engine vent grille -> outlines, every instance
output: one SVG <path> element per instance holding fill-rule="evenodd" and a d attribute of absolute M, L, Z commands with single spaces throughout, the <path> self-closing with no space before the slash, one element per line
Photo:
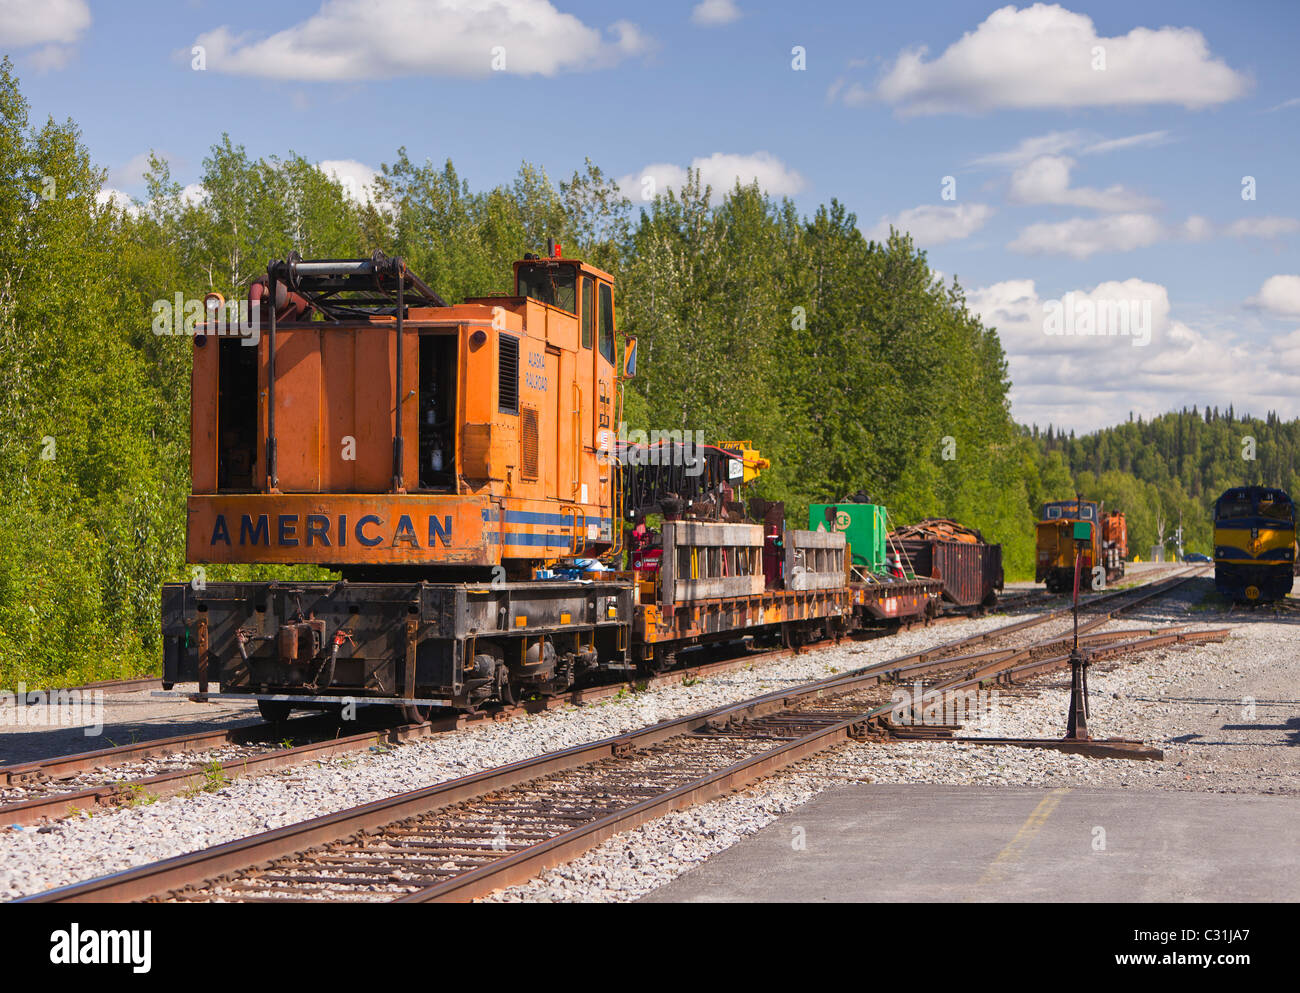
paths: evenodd
<path fill-rule="evenodd" d="M 536 409 L 525 407 L 521 409 L 522 427 L 522 479 L 534 482 L 538 477 L 538 415 Z"/>
<path fill-rule="evenodd" d="M 516 337 L 503 334 L 499 336 L 499 409 L 500 413 L 519 414 L 519 343 Z"/>

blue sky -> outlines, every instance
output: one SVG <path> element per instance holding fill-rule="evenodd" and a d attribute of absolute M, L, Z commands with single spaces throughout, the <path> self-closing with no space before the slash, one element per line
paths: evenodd
<path fill-rule="evenodd" d="M 715 185 L 752 177 L 809 211 L 836 196 L 855 213 L 864 232 L 877 235 L 892 222 L 909 228 L 945 278 L 957 273 L 985 322 L 998 327 L 1009 355 L 1016 418 L 1083 429 L 1194 403 L 1300 416 L 1300 192 L 1300 75 L 1294 54 L 1300 6 L 1290 2 L 1212 3 L 908 4 L 713 0 L 630 4 L 556 0 L 291 0 L 275 3 L 0 0 L 0 46 L 13 57 L 36 116 L 73 117 L 114 189 L 139 196 L 139 163 L 150 148 L 165 154 L 180 182 L 196 181 L 207 147 L 225 130 L 255 156 L 296 152 L 362 182 L 401 145 L 416 159 L 452 160 L 476 189 L 509 180 L 524 158 L 563 179 L 589 157 L 640 197 L 642 176 L 670 186 L 694 162 Z M 1129 334 L 1049 334 L 1055 303 L 1095 315 L 1093 326 Z M 192 69 L 194 45 L 203 45 L 206 69 Z M 1254 199 L 1242 199 L 1244 177 L 1254 177 Z M 792 68 L 794 46 L 802 46 L 805 69 Z M 1119 326 L 1120 304 L 1140 323 Z M 490 66 L 499 44 L 505 68 Z"/>

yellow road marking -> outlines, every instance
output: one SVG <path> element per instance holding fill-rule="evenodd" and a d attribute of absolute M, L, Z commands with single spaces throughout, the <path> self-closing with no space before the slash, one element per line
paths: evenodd
<path fill-rule="evenodd" d="M 997 883 L 1005 878 L 1007 869 L 1015 861 L 1036 835 L 1059 804 L 1062 797 L 1071 790 L 1067 786 L 1050 791 L 1036 807 L 1013 838 L 994 859 L 977 884 L 981 886 Z"/>

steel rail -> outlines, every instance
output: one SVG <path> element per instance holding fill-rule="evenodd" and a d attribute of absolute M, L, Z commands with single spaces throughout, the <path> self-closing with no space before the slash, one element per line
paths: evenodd
<path fill-rule="evenodd" d="M 204 783 L 208 772 L 194 767 L 62 793 L 52 793 L 0 806 L 0 823 L 28 825 L 73 814 L 90 807 L 122 806 L 143 794 L 156 797 L 178 793 Z M 305 761 L 319 760 L 377 745 L 393 745 L 462 729 L 475 719 L 462 714 L 433 722 L 363 732 L 340 738 L 324 739 L 260 755 L 234 758 L 220 764 L 220 776 L 231 778 L 265 774 Z M 244 744 L 226 737 L 235 729 L 219 732 L 204 732 L 124 746 L 0 769 L 10 785 L 42 781 L 43 769 L 62 770 L 62 775 L 72 775 L 111 761 L 128 762 L 169 752 L 192 751 L 228 744 Z M 586 688 L 517 705 L 492 713 L 495 720 L 603 699 L 642 683 L 651 686 L 733 669 L 739 666 L 791 656 L 793 649 L 778 650 L 679 669 L 645 679 Z M 893 664 L 900 672 L 923 671 L 938 655 L 1045 624 L 1070 612 L 1067 607 L 1045 613 L 859 670 L 872 673 Z M 1132 588 L 1105 593 L 1086 602 L 1087 608 L 1135 592 Z M 1118 609 L 1080 626 L 1082 632 L 1108 621 Z M 1158 588 L 1119 610 L 1128 609 L 1165 591 Z M 994 668 L 1004 657 L 1000 652 L 984 653 Z M 825 680 L 827 687 L 853 677 L 853 672 Z M 1029 656 L 1024 648 L 1011 656 L 1012 661 Z M 1150 584 L 1155 587 L 1174 578 L 1168 577 Z M 60 778 L 58 771 L 43 778 Z M 944 663 L 959 661 L 945 656 Z M 827 644 L 809 646 L 816 650 Z"/>
<path fill-rule="evenodd" d="M 109 693 L 127 693 L 156 688 L 161 685 L 161 678 L 157 676 L 148 676 L 96 681 L 78 685 L 42 688 L 33 690 L 24 688 L 22 696 L 28 706 L 38 706 L 61 694 L 98 692 Z"/>
<path fill-rule="evenodd" d="M 571 705 L 582 706 L 626 692 L 715 675 L 741 667 L 793 656 L 793 649 L 779 648 L 769 651 L 692 665 L 640 679 L 583 688 L 489 712 L 459 714 L 421 724 L 380 727 L 342 737 L 325 738 L 262 754 L 229 759 L 220 764 L 221 777 L 232 778 L 262 775 L 303 762 L 316 761 L 378 745 L 395 745 Z M 339 725 L 331 719 L 313 716 L 278 725 L 262 724 L 182 735 L 51 758 L 0 768 L 1 785 L 13 787 L 43 783 L 148 758 L 236 745 L 271 743 L 278 737 L 300 737 L 310 721 L 309 733 L 337 732 Z M 179 793 L 203 783 L 208 774 L 205 768 L 186 768 L 64 792 L 53 792 L 0 805 L 0 824 L 30 825 L 70 815 L 92 807 L 114 807 L 129 804 L 142 794 L 157 797 Z M 829 645 L 812 645 L 815 650 Z"/>
<path fill-rule="evenodd" d="M 881 671 L 918 663 L 928 663 L 945 657 L 944 653 L 953 652 L 972 644 L 977 644 L 1051 622 L 1070 612 L 1070 608 L 1062 608 L 1040 615 L 1012 623 L 926 650 L 915 652 L 821 681 L 825 689 L 850 681 L 863 674 L 873 675 Z M 1090 609 L 1119 597 L 1130 597 L 1141 590 L 1141 595 L 1079 626 L 1079 632 L 1083 633 L 1109 622 L 1118 614 L 1135 608 L 1155 597 L 1162 596 L 1198 575 L 1200 568 L 1189 571 L 1188 576 L 1180 573 L 1157 580 L 1147 586 L 1114 591 L 1089 600 L 1085 606 Z"/>
<path fill-rule="evenodd" d="M 296 737 L 316 730 L 316 725 L 323 723 L 319 716 L 299 718 L 283 725 L 249 724 L 157 738 L 110 747 L 49 757 L 11 765 L 0 765 L 0 786 L 10 787 L 64 780 L 111 765 L 194 751 L 207 750 L 225 745 L 257 744 L 261 739 Z"/>
<path fill-rule="evenodd" d="M 638 748 L 693 732 L 717 731 L 785 710 L 800 702 L 844 695 L 887 678 L 890 661 L 851 673 L 717 707 L 618 736 L 521 761 L 185 855 L 24 898 L 22 902 L 62 902 L 142 899 L 155 897 L 361 834 L 376 828 L 602 760 L 621 757 Z M 751 757 L 693 783 L 633 805 L 516 854 L 413 894 L 404 899 L 465 899 L 507 885 L 512 873 L 534 873 L 538 867 L 557 863 L 634 824 L 651 818 L 664 810 L 733 789 L 849 736 L 850 729 L 861 726 L 874 715 L 890 709 L 881 707 L 862 711 L 797 739 Z M 1121 609 L 1128 609 L 1179 585 L 1165 585 Z M 496 865 L 506 876 L 487 871 Z"/>
<path fill-rule="evenodd" d="M 1230 635 L 1230 629 L 1224 628 L 1204 631 L 1182 632 L 1173 632 L 1096 648 L 1088 652 L 1089 663 L 1106 660 L 1135 652 L 1147 651 L 1160 647 L 1198 642 L 1221 641 Z M 999 683 L 1007 684 L 1014 683 L 1018 677 L 1034 676 L 1069 664 L 1069 656 L 1067 652 L 1000 670 L 997 674 Z M 948 690 L 978 687 L 990 677 L 988 672 L 932 688 L 933 692 L 940 693 Z"/>

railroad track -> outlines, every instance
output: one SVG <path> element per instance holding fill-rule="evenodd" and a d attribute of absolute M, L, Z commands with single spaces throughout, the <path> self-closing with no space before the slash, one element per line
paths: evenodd
<path fill-rule="evenodd" d="M 997 603 L 993 610 L 1011 610 L 1048 603 L 1057 599 L 1058 595 L 1050 593 L 1044 589 L 1033 589 L 999 594 Z"/>
<path fill-rule="evenodd" d="M 107 694 L 136 692 L 155 689 L 161 686 L 161 679 L 156 676 L 145 676 L 120 679 L 98 681 L 66 687 L 45 688 L 25 691 L 26 704 L 34 706 L 60 694 L 103 692 Z"/>
<path fill-rule="evenodd" d="M 9 766 L 0 766 L 0 824 L 33 825 L 90 810 L 127 806 L 185 792 L 217 788 L 232 779 L 270 773 L 299 764 L 378 747 L 385 748 L 476 725 L 565 706 L 592 703 L 625 692 L 718 674 L 739 667 L 790 656 L 791 649 L 778 649 L 691 665 L 645 679 L 597 686 L 471 715 L 452 715 L 420 725 L 384 726 L 376 724 L 343 735 L 343 726 L 328 717 L 299 718 L 281 725 L 252 725 L 172 736 Z M 975 636 L 973 640 L 986 640 L 1048 622 L 1067 612 L 1064 608 Z M 1089 599 L 1081 609 L 1123 595 L 1126 591 L 1114 591 Z M 918 663 L 947 650 L 946 644 L 920 654 Z"/>
<path fill-rule="evenodd" d="M 867 735 L 894 705 L 886 698 L 892 682 L 926 673 L 942 675 L 941 687 L 953 689 L 991 679 L 1024 677 L 1065 663 L 1060 634 L 1017 648 L 962 654 L 963 649 L 990 639 L 987 632 L 792 689 L 777 691 L 607 739 L 548 754 L 102 878 L 25 898 L 25 902 L 115 901 L 149 899 L 224 901 L 358 900 L 412 902 L 473 899 L 525 880 L 647 820 L 742 787 L 812 754 Z M 1119 591 L 1091 604 L 1093 617 L 1079 627 L 1097 650 L 1119 655 L 1167 644 L 1225 637 L 1228 631 L 1190 632 L 1175 628 L 1151 636 L 1148 629 L 1092 633 L 1092 629 L 1178 586 L 1188 578 L 1165 580 L 1147 591 Z M 1031 618 L 997 630 L 1019 632 L 1046 619 Z"/>
<path fill-rule="evenodd" d="M 567 706 L 590 704 L 622 694 L 709 676 L 792 655 L 792 649 L 780 648 L 695 664 L 636 680 L 605 684 L 473 714 L 456 714 L 421 724 L 393 726 L 360 722 L 365 729 L 344 735 L 345 724 L 325 715 L 296 718 L 282 724 L 260 724 L 190 733 L 0 767 L 0 824 L 25 826 L 45 822 L 89 810 L 128 806 L 180 793 L 216 788 L 232 779 L 271 773 L 292 766 L 374 748 L 385 748 L 489 723 Z"/>

